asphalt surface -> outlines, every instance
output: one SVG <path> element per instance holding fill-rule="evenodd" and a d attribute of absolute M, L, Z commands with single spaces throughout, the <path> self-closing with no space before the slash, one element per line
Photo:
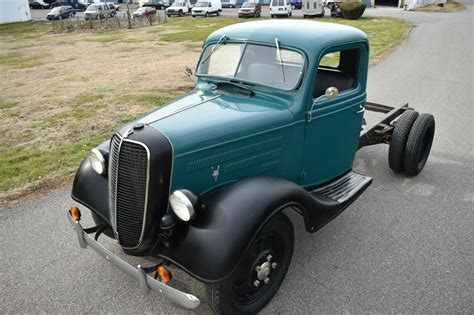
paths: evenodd
<path fill-rule="evenodd" d="M 393 174 L 387 166 L 387 146 L 366 147 L 357 153 L 355 169 L 374 178 L 374 183 L 358 200 L 336 219 L 315 234 L 306 234 L 299 216 L 291 215 L 296 231 L 295 251 L 289 273 L 276 296 L 262 313 L 438 313 L 449 314 L 474 312 L 474 247 L 473 242 L 474 220 L 474 201 L 473 84 L 473 12 L 470 4 L 468 11 L 454 14 L 420 13 L 387 10 L 382 14 L 405 18 L 415 25 L 406 41 L 386 60 L 370 70 L 368 95 L 370 100 L 394 105 L 409 101 L 417 110 L 434 114 L 436 118 L 436 137 L 430 158 L 423 172 L 415 178 Z M 65 211 L 72 204 L 69 187 L 37 200 L 0 212 L 0 266 L 0 312 L 7 312 L 180 313 L 187 312 L 169 303 L 156 292 L 142 297 L 136 283 L 90 250 L 81 250 L 66 220 Z M 204 298 L 203 285 L 178 272 L 174 278 L 182 280 L 177 286 Z M 121 255 L 120 248 L 110 240 L 104 243 Z M 208 313 L 206 303 L 197 312 Z"/>

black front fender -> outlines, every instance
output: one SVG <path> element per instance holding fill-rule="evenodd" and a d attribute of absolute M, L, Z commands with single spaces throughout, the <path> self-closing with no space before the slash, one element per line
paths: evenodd
<path fill-rule="evenodd" d="M 176 241 L 172 247 L 168 248 L 160 244 L 154 250 L 152 256 L 161 257 L 177 265 L 199 280 L 210 283 L 214 283 L 222 280 L 229 276 L 237 266 L 250 243 L 267 221 L 284 208 L 291 207 L 295 208 L 303 215 L 306 229 L 310 232 L 314 232 L 320 223 L 324 221 L 327 200 L 317 200 L 301 187 L 287 180 L 271 177 L 255 177 L 243 180 L 217 190 L 202 198 L 204 209 L 189 226 L 186 234 L 180 241 Z"/>
<path fill-rule="evenodd" d="M 107 178 L 96 173 L 93 169 L 90 161 L 88 157 L 86 157 L 81 164 L 75 176 L 71 194 L 72 199 L 82 204 L 98 215 L 108 223 L 110 224 L 109 216 L 108 193 L 108 182 Z"/>

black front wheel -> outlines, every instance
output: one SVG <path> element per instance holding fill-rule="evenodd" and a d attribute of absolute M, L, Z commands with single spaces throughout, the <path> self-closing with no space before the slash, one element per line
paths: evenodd
<path fill-rule="evenodd" d="M 294 230 L 291 222 L 284 214 L 280 213 L 271 218 L 253 240 L 238 266 L 231 276 L 219 283 L 206 286 L 209 304 L 212 310 L 220 314 L 255 314 L 268 304 L 276 293 L 284 279 L 290 265 L 294 246 Z"/>

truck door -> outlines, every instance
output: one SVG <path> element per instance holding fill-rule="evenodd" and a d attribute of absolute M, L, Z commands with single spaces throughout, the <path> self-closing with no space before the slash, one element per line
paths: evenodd
<path fill-rule="evenodd" d="M 308 97 L 304 152 L 302 176 L 305 185 L 317 185 L 331 180 L 351 170 L 358 143 L 366 97 L 366 81 L 368 54 L 366 46 L 361 43 L 356 49 L 353 43 L 350 49 L 346 49 L 335 47 L 325 51 L 318 62 L 318 69 L 314 73 L 311 97 Z M 339 96 L 331 100 L 324 96 L 327 87 L 336 87 L 339 91 Z"/>

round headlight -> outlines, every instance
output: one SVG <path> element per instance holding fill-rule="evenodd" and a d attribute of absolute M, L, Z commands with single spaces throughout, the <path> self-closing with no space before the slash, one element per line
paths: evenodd
<path fill-rule="evenodd" d="M 106 166 L 106 161 L 103 154 L 102 153 L 99 149 L 95 148 L 93 149 L 92 149 L 90 154 L 89 156 L 91 163 L 92 167 L 96 173 L 100 174 L 101 175 L 105 174 L 107 169 Z"/>
<path fill-rule="evenodd" d="M 183 221 L 189 221 L 194 218 L 196 214 L 196 210 L 197 198 L 193 193 L 188 190 L 175 190 L 171 195 L 169 199 L 170 204 L 173 210 L 177 217 Z"/>

